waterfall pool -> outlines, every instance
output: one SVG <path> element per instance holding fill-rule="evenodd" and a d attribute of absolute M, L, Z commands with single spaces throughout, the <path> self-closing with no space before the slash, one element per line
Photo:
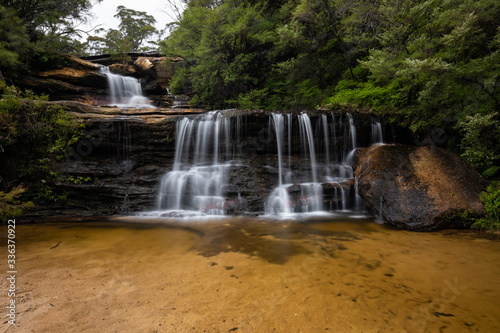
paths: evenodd
<path fill-rule="evenodd" d="M 25 332 L 283 332 L 500 332 L 500 241 L 469 230 L 450 230 L 431 233 L 418 233 L 393 229 L 368 219 L 329 216 L 297 220 L 273 220 L 244 217 L 225 217 L 183 220 L 124 217 L 81 223 L 48 223 L 16 226 L 16 278 L 16 328 L 4 326 L 7 332 L 21 330 Z M 7 272 L 3 270 L 2 290 L 7 290 Z M 1 293 L 2 304 L 7 304 L 7 293 Z M 2 258 L 7 258 L 7 246 L 2 246 Z"/>

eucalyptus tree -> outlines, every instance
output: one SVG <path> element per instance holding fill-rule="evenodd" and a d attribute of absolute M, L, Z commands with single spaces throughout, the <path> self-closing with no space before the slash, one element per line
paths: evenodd
<path fill-rule="evenodd" d="M 107 30 L 102 28 L 96 30 L 97 35 L 91 36 L 87 39 L 88 49 L 95 53 L 109 53 L 117 57 L 123 56 L 132 51 L 146 50 L 150 48 L 144 45 L 147 40 L 159 33 L 154 26 L 156 22 L 155 18 L 143 11 L 138 11 L 121 6 L 117 6 L 117 13 L 113 16 L 120 20 L 119 29 L 111 29 Z"/>

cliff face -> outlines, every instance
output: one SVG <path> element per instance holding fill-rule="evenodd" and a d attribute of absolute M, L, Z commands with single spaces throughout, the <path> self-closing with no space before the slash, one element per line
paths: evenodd
<path fill-rule="evenodd" d="M 22 86 L 32 90 L 38 94 L 47 94 L 54 100 L 72 100 L 95 106 L 109 103 L 109 89 L 107 77 L 100 69 L 102 65 L 109 66 L 111 73 L 134 77 L 140 81 L 143 92 L 147 95 L 153 104 L 160 107 L 171 107 L 174 103 L 174 97 L 167 94 L 167 89 L 175 70 L 176 64 L 182 63 L 182 59 L 176 58 L 168 58 L 157 53 L 129 53 L 130 61 L 126 63 L 114 63 L 109 55 L 94 56 L 83 59 L 68 55 L 64 55 L 66 66 L 44 71 L 34 72 L 23 80 Z"/>

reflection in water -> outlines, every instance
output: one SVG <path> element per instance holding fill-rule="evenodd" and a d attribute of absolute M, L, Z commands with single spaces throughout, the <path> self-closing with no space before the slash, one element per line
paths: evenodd
<path fill-rule="evenodd" d="M 321 220 L 305 222 L 239 218 L 226 218 L 221 220 L 189 221 L 122 218 L 102 223 L 21 225 L 17 229 L 19 275 L 17 299 L 18 323 L 25 331 L 78 332 L 82 331 L 195 332 L 335 331 L 340 332 L 433 332 L 442 330 L 452 332 L 472 331 L 491 332 L 500 330 L 500 241 L 480 238 L 468 231 L 450 231 L 435 233 L 415 233 L 390 229 L 368 220 Z"/>

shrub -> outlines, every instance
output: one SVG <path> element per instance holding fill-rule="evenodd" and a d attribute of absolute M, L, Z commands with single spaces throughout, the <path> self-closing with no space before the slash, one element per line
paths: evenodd
<path fill-rule="evenodd" d="M 484 230 L 500 230 L 500 181 L 494 181 L 488 186 L 486 190 L 480 194 L 480 199 L 484 204 L 485 210 L 485 214 L 476 220 L 476 222 L 471 226 L 474 228 Z"/>
<path fill-rule="evenodd" d="M 13 187 L 21 183 L 26 184 L 22 191 L 12 193 L 26 200 L 33 200 L 39 203 L 46 201 L 52 201 L 61 195 L 56 193 L 46 184 L 60 177 L 51 168 L 51 161 L 63 159 L 66 155 L 66 148 L 85 136 L 82 124 L 78 122 L 61 106 L 47 103 L 47 96 L 36 96 L 30 91 L 22 91 L 15 87 L 4 87 L 0 102 L 0 140 L 4 152 L 2 158 L 3 166 L 14 165 L 15 170 L 11 171 L 11 175 L 0 184 L 0 189 L 7 193 L 14 191 Z"/>
<path fill-rule="evenodd" d="M 462 154 L 461 157 L 479 171 L 483 171 L 496 164 L 500 159 L 500 145 L 499 141 L 500 135 L 500 127 L 496 118 L 499 112 L 495 112 L 486 115 L 476 114 L 473 116 L 466 116 L 465 120 L 458 124 L 463 135 L 461 143 Z"/>

